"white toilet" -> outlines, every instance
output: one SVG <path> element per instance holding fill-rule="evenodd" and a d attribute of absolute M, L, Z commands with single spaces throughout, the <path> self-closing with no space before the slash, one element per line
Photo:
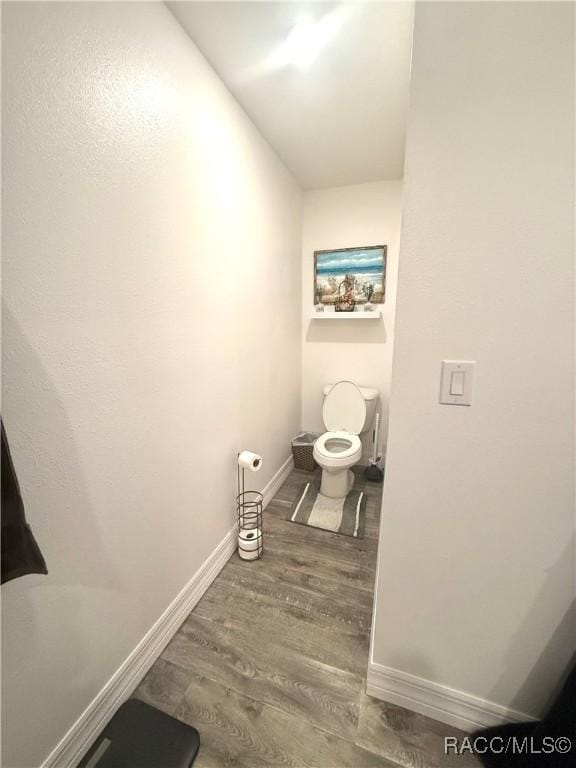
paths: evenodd
<path fill-rule="evenodd" d="M 377 404 L 379 393 L 377 389 L 357 386 L 351 381 L 341 381 L 333 385 L 328 385 L 324 388 L 323 419 L 327 431 L 316 440 L 313 453 L 315 460 L 322 467 L 321 494 L 333 498 L 344 498 L 351 489 L 355 478 L 350 468 L 359 461 L 362 455 L 362 445 L 359 435 L 371 428 Z"/>

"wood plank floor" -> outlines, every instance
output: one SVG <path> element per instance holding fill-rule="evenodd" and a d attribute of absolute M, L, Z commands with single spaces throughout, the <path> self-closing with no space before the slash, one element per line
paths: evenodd
<path fill-rule="evenodd" d="M 366 491 L 368 497 L 365 539 L 359 540 L 291 523 L 286 519 L 292 503 L 311 474 L 294 470 L 264 513 L 265 554 L 261 562 L 242 562 L 235 553 L 144 679 L 134 695 L 199 729 L 202 746 L 195 765 L 199 768 L 290 766 L 306 768 L 389 768 L 400 765 L 409 768 L 429 768 L 448 764 L 442 757 L 443 737 L 457 732 L 437 722 L 368 697 L 365 690 L 381 496 L 381 486 L 369 483 L 357 472 L 356 487 Z"/>

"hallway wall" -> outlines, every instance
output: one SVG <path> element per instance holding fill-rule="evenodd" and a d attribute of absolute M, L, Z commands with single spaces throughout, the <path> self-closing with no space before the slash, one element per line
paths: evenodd
<path fill-rule="evenodd" d="M 30 522 L 48 564 L 49 576 L 27 576 L 2 586 L 3 764 L 7 768 L 38 766 L 234 524 L 235 452 L 245 446 L 264 454 L 264 467 L 254 481 L 261 489 L 290 454 L 289 442 L 300 423 L 301 194 L 298 186 L 162 3 L 12 3 L 3 4 L 3 414 Z"/>
<path fill-rule="evenodd" d="M 384 490 L 370 682 L 383 697 L 405 695 L 409 704 L 443 720 L 451 710 L 482 718 L 509 716 L 508 710 L 536 716 L 544 710 L 575 648 L 574 583 L 574 5 L 565 3 L 458 3 L 417 3 L 415 28 L 387 469 Z M 441 360 L 477 360 L 472 407 L 438 405 Z"/>
<path fill-rule="evenodd" d="M 381 408 L 383 429 L 381 442 L 385 446 L 393 347 L 399 239 L 402 207 L 402 180 L 391 180 L 309 191 L 304 194 L 302 277 L 303 312 L 302 325 L 303 362 L 302 369 L 302 428 L 324 432 L 322 416 L 322 392 L 324 384 L 348 378 L 359 384 L 378 388 L 382 396 Z M 379 306 L 384 317 L 378 321 L 313 321 L 308 317 L 313 305 L 314 265 L 314 251 L 382 244 L 388 245 L 385 304 Z M 366 464 L 372 449 L 371 433 L 364 438 L 364 460 Z"/>

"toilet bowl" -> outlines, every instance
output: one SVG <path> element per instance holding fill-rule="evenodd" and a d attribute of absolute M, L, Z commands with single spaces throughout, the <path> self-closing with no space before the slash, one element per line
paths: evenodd
<path fill-rule="evenodd" d="M 315 441 L 313 454 L 316 461 L 322 469 L 321 494 L 333 498 L 344 498 L 353 486 L 354 476 L 351 467 L 358 463 L 362 456 L 362 445 L 359 435 L 370 422 L 366 415 L 373 413 L 378 392 L 370 388 L 359 388 L 351 381 L 341 381 L 325 388 L 323 411 L 324 426 L 328 430 Z M 372 405 L 367 408 L 367 401 Z"/>
<path fill-rule="evenodd" d="M 332 498 L 344 498 L 352 487 L 354 478 L 351 469 L 361 458 L 362 446 L 358 436 L 344 431 L 325 432 L 316 442 L 314 448 L 314 458 L 322 469 L 321 493 Z"/>

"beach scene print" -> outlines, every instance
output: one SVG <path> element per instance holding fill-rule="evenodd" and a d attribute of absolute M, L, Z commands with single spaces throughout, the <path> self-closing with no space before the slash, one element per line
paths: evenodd
<path fill-rule="evenodd" d="M 351 291 L 356 304 L 377 303 L 384 303 L 385 297 L 386 254 L 387 245 L 370 247 L 342 249 L 315 252 L 315 304 L 335 305 L 342 282 L 347 281 L 346 289 Z"/>

